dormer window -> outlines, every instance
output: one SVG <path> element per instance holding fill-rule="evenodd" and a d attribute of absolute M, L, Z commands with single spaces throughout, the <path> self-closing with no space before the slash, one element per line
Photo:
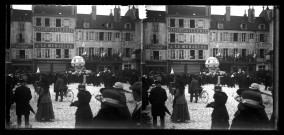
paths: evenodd
<path fill-rule="evenodd" d="M 107 23 L 106 26 L 108 29 L 112 29 L 112 23 Z"/>
<path fill-rule="evenodd" d="M 259 30 L 265 30 L 265 25 L 264 24 L 260 24 L 259 26 Z"/>
<path fill-rule="evenodd" d="M 224 28 L 224 24 L 222 22 L 218 22 L 218 29 L 223 29 Z"/>
<path fill-rule="evenodd" d="M 84 26 L 83 24 L 84 28 L 89 28 L 89 22 L 88 21 L 84 21 Z"/>
<path fill-rule="evenodd" d="M 246 30 L 247 28 L 247 24 L 243 23 L 241 25 L 241 29 Z"/>
<path fill-rule="evenodd" d="M 130 29 L 131 27 L 130 23 L 126 23 L 125 25 L 125 29 Z"/>

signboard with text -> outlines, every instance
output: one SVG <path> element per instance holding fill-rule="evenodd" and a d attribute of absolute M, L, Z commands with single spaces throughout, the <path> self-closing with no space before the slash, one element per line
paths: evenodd
<path fill-rule="evenodd" d="M 37 32 L 59 32 L 70 33 L 74 33 L 75 29 L 71 28 L 57 28 L 43 27 L 34 27 L 34 30 Z"/>
<path fill-rule="evenodd" d="M 208 45 L 196 44 L 169 44 L 169 49 L 191 49 L 204 50 L 208 50 Z"/>
<path fill-rule="evenodd" d="M 31 44 L 11 44 L 11 48 L 15 48 L 24 49 L 32 49 L 33 47 L 33 45 Z"/>
<path fill-rule="evenodd" d="M 181 33 L 197 33 L 208 34 L 209 30 L 207 29 L 190 29 L 176 28 L 168 28 L 168 32 Z"/>
<path fill-rule="evenodd" d="M 163 45 L 147 45 L 146 44 L 145 49 L 167 49 L 167 46 Z"/>
<path fill-rule="evenodd" d="M 74 49 L 74 44 L 59 43 L 35 43 L 35 48 L 54 48 L 69 49 Z"/>

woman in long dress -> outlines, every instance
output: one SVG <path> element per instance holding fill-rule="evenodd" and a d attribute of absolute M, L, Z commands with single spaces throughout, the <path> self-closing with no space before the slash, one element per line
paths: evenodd
<path fill-rule="evenodd" d="M 49 84 L 47 80 L 45 79 L 44 78 L 41 82 L 41 87 L 39 93 L 38 107 L 37 111 L 36 116 L 35 115 L 37 121 L 51 121 L 55 119 L 52 103 L 52 102 L 49 89 Z"/>
<path fill-rule="evenodd" d="M 184 92 L 185 88 L 182 79 L 177 78 L 175 82 L 176 84 L 176 86 L 174 96 L 173 106 L 173 110 L 172 114 L 171 119 L 173 122 L 186 122 L 191 119 L 190 118 L 190 117 L 188 109 L 187 103 Z"/>

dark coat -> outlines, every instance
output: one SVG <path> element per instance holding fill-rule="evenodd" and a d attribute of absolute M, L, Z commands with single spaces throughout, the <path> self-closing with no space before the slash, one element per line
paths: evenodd
<path fill-rule="evenodd" d="M 79 90 L 79 93 L 77 94 L 78 100 L 71 104 L 70 106 L 74 106 L 78 107 L 76 111 L 75 116 L 76 121 L 75 124 L 75 128 L 85 128 L 90 127 L 92 118 L 93 118 L 92 111 L 89 104 L 90 101 L 92 96 L 89 91 L 83 90 Z"/>
<path fill-rule="evenodd" d="M 31 92 L 29 88 L 23 85 L 19 86 L 21 87 L 16 88 L 14 95 L 14 99 L 16 104 L 16 115 L 29 115 L 30 113 L 30 107 L 29 102 L 32 98 Z"/>
<path fill-rule="evenodd" d="M 56 80 L 56 82 L 54 86 L 54 92 L 59 91 L 63 91 L 64 89 L 64 83 L 63 79 L 59 78 Z"/>
<path fill-rule="evenodd" d="M 238 111 L 236 113 L 231 125 L 230 129 L 243 130 L 264 130 L 269 128 L 269 120 L 266 113 L 264 109 L 257 109 L 244 106 L 242 103 L 239 103 L 238 107 Z"/>
<path fill-rule="evenodd" d="M 140 126 L 141 124 L 142 116 L 141 112 L 142 114 L 142 105 L 141 104 L 137 106 L 137 109 L 136 106 L 132 113 L 132 118 L 133 126 L 131 127 L 136 128 L 140 128 L 139 124 Z"/>
<path fill-rule="evenodd" d="M 193 79 L 190 84 L 188 88 L 188 93 L 192 93 L 196 91 L 198 91 L 199 85 L 199 84 L 198 80 Z"/>
<path fill-rule="evenodd" d="M 109 107 L 104 107 L 106 108 L 101 108 L 95 117 L 93 118 L 92 123 L 92 128 L 122 128 L 126 129 L 130 127 L 132 124 L 131 120 L 120 112 L 119 108 Z"/>
<path fill-rule="evenodd" d="M 228 97 L 225 92 L 216 92 L 213 97 L 214 98 L 214 102 L 212 106 L 214 108 L 212 114 L 211 113 L 212 120 L 211 129 L 228 129 L 229 127 L 229 117 L 227 109 L 225 105 L 227 101 Z"/>
<path fill-rule="evenodd" d="M 165 89 L 164 89 L 160 87 L 156 87 L 152 89 L 149 96 L 149 100 L 152 105 L 151 109 L 152 113 L 152 116 L 164 116 L 165 114 L 165 103 L 167 99 L 167 95 Z"/>

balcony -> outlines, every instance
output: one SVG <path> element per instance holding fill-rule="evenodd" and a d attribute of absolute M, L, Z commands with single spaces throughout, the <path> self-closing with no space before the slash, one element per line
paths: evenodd
<path fill-rule="evenodd" d="M 101 57 L 103 56 L 94 55 L 84 56 L 84 59 L 87 61 L 98 61 L 102 62 L 107 61 L 122 61 L 122 60 L 121 56 L 120 58 L 118 54 L 112 54 L 114 55 L 107 56 Z"/>
<path fill-rule="evenodd" d="M 248 55 L 241 57 L 241 56 L 238 58 L 237 58 L 232 55 L 228 56 L 215 56 L 219 61 L 221 63 L 234 63 L 238 62 L 243 63 L 248 63 L 257 62 L 257 58 L 253 58 L 253 55 Z"/>

